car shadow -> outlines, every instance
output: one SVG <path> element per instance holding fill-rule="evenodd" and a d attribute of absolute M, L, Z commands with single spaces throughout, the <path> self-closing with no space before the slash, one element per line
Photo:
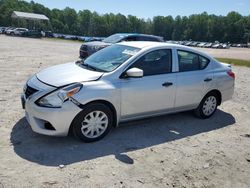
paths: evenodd
<path fill-rule="evenodd" d="M 126 152 L 133 151 L 154 146 L 171 141 L 219 129 L 231 125 L 235 123 L 235 119 L 231 114 L 218 110 L 210 119 L 203 120 L 193 117 L 191 112 L 180 113 L 136 121 L 124 124 L 126 126 L 121 126 L 115 129 L 107 136 L 99 142 L 91 143 L 83 143 L 71 136 L 67 137 L 50 137 L 37 134 L 33 132 L 25 118 L 20 119 L 14 126 L 11 133 L 11 142 L 17 155 L 26 160 L 46 166 L 57 166 L 62 164 L 66 165 L 82 161 L 89 160 L 109 155 L 115 155 L 115 158 L 120 161 L 129 164 L 133 164 L 133 159 L 126 155 Z"/>

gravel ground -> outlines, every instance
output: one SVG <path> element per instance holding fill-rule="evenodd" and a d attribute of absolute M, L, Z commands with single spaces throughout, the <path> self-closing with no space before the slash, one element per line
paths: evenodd
<path fill-rule="evenodd" d="M 20 97 L 23 85 L 28 77 L 34 73 L 46 67 L 75 60 L 78 55 L 79 43 L 56 40 L 48 40 L 30 39 L 0 36 L 0 165 L 0 188 L 5 187 L 115 187 L 203 187 L 250 188 L 250 99 L 250 69 L 243 67 L 233 67 L 237 77 L 234 98 L 223 104 L 212 118 L 205 120 L 197 119 L 189 112 L 170 115 L 128 123 L 114 130 L 105 138 L 98 142 L 89 144 L 81 143 L 72 137 L 58 138 L 39 135 L 33 132 L 24 117 L 24 112 L 21 108 Z M 227 51 L 237 54 L 241 57 L 240 49 Z M 218 50 L 215 56 L 225 55 L 224 51 Z"/>

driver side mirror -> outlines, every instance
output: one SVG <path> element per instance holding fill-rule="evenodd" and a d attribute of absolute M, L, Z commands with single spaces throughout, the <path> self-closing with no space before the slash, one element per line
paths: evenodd
<path fill-rule="evenodd" d="M 139 78 L 143 77 L 143 70 L 142 70 L 138 68 L 134 68 L 136 67 L 132 68 L 126 71 L 125 76 L 124 74 L 125 78 L 127 77 L 130 78 Z"/>

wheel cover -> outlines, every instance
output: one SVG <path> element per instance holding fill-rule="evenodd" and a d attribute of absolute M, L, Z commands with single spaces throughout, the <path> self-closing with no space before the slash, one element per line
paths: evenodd
<path fill-rule="evenodd" d="M 108 118 L 106 114 L 104 112 L 100 111 L 93 111 L 91 112 L 85 116 L 83 121 L 82 122 L 81 131 L 84 136 L 88 138 L 96 138 L 100 136 L 104 133 L 108 126 Z"/>
<path fill-rule="evenodd" d="M 208 116 L 212 114 L 216 109 L 217 104 L 217 100 L 215 96 L 209 96 L 205 101 L 203 105 L 202 110 L 204 114 L 204 115 Z"/>

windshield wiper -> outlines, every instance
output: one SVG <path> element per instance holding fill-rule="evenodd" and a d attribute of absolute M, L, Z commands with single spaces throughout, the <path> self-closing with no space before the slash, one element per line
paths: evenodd
<path fill-rule="evenodd" d="M 93 66 L 86 63 L 82 60 L 80 61 L 75 62 L 78 63 L 79 63 L 80 66 L 83 66 L 94 71 L 103 72 L 107 72 L 103 70 Z"/>
<path fill-rule="evenodd" d="M 83 62 L 84 63 L 80 64 L 86 67 L 95 71 L 97 71 L 97 68 L 88 64 L 87 64 Z"/>
<path fill-rule="evenodd" d="M 77 64 L 82 67 L 83 66 L 89 68 L 87 69 L 91 69 L 95 71 L 96 71 L 98 70 L 94 67 L 90 65 L 85 63 L 84 60 L 80 60 L 76 61 L 76 63 Z"/>

